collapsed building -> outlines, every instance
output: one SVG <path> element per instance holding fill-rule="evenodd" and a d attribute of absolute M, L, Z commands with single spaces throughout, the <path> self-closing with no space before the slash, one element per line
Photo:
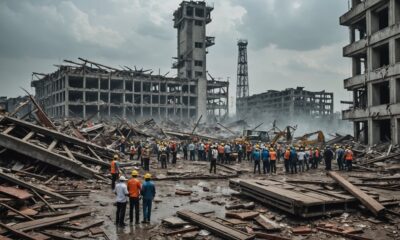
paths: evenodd
<path fill-rule="evenodd" d="M 340 24 L 349 27 L 350 33 L 350 43 L 343 48 L 343 55 L 352 59 L 352 76 L 344 81 L 344 88 L 353 93 L 353 100 L 349 103 L 351 107 L 347 110 L 343 111 L 343 118 L 352 121 L 354 126 L 354 135 L 358 141 L 371 145 L 383 142 L 390 142 L 394 144 L 400 143 L 400 50 L 400 1 L 396 0 L 352 0 L 352 4 L 351 9 L 340 17 Z"/>
<path fill-rule="evenodd" d="M 178 75 L 174 78 L 163 75 L 154 75 L 151 70 L 140 70 L 127 67 L 120 69 L 80 58 L 81 62 L 65 61 L 71 65 L 58 65 L 58 70 L 49 74 L 42 74 L 34 73 L 31 85 L 35 88 L 37 100 L 43 105 L 46 112 L 51 118 L 66 118 L 75 117 L 79 118 L 110 119 L 116 116 L 131 119 L 139 119 L 150 117 L 157 119 L 175 118 L 180 119 L 196 118 L 203 116 L 220 119 L 228 115 L 229 82 L 225 81 L 218 81 L 210 76 L 212 80 L 207 80 L 206 60 L 207 48 L 213 45 L 215 38 L 206 36 L 206 24 L 211 22 L 210 12 L 214 9 L 204 2 L 183 1 L 174 13 L 174 25 L 178 33 L 178 53 L 177 60 L 172 67 L 177 69 Z"/>
<path fill-rule="evenodd" d="M 237 112 L 239 116 L 264 115 L 274 118 L 280 118 L 284 116 L 292 119 L 299 116 L 306 117 L 313 117 L 317 118 L 321 117 L 330 116 L 333 114 L 333 93 L 323 91 L 315 92 L 304 90 L 303 86 L 295 88 L 288 88 L 282 91 L 270 90 L 263 93 L 237 99 Z"/>

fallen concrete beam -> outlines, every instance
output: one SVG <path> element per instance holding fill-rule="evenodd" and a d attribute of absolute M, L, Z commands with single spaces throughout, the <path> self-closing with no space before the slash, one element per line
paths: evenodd
<path fill-rule="evenodd" d="M 94 178 L 97 173 L 93 170 L 87 167 L 81 163 L 77 161 L 72 160 L 62 155 L 52 152 L 48 151 L 41 147 L 31 143 L 22 141 L 21 139 L 6 134 L 0 133 L 0 145 L 6 148 L 41 161 L 75 174 L 82 177 L 87 178 Z"/>
<path fill-rule="evenodd" d="M 385 208 L 384 206 L 361 190 L 352 184 L 340 175 L 337 173 L 333 171 L 329 171 L 327 174 L 331 177 L 356 198 L 361 201 L 361 203 L 365 206 L 376 216 L 380 215 L 384 212 Z"/>
<path fill-rule="evenodd" d="M 66 202 L 70 201 L 71 200 L 62 195 L 55 192 L 54 192 L 48 188 L 43 186 L 34 185 L 23 181 L 11 175 L 4 173 L 0 170 L 0 178 L 18 185 L 23 187 L 27 189 L 33 189 L 40 193 L 44 194 L 56 199 Z"/>
<path fill-rule="evenodd" d="M 184 211 L 178 211 L 177 213 L 178 217 L 179 217 L 200 227 L 203 228 L 224 239 L 233 240 L 247 240 L 254 239 L 256 235 L 246 233 L 230 227 L 209 219 L 209 218 L 200 215 L 193 212 L 186 210 L 182 210 Z"/>

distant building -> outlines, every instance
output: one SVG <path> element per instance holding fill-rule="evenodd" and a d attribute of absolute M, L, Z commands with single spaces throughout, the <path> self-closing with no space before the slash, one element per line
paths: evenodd
<path fill-rule="evenodd" d="M 257 94 L 247 97 L 237 99 L 237 115 L 240 117 L 247 117 L 268 116 L 274 118 L 282 118 L 282 117 L 294 119 L 301 116 L 306 117 L 313 117 L 315 118 L 333 115 L 333 93 L 323 91 L 317 92 L 305 91 L 302 86 L 296 88 L 290 88 L 280 91 L 270 90 L 261 94 Z"/>
<path fill-rule="evenodd" d="M 70 61 L 65 61 L 73 64 L 59 66 L 58 70 L 49 74 L 40 75 L 31 83 L 35 89 L 37 98 L 42 104 L 46 112 L 52 117 L 59 118 L 70 117 L 89 118 L 89 117 L 110 119 L 118 116 L 137 119 L 151 117 L 158 119 L 173 118 L 183 119 L 203 117 L 222 118 L 228 114 L 229 82 L 223 81 L 207 80 L 206 59 L 207 47 L 214 45 L 214 37 L 206 37 L 206 24 L 211 22 L 210 14 L 213 8 L 202 1 L 183 1 L 174 13 L 174 28 L 177 28 L 177 56 L 173 68 L 177 68 L 177 78 L 172 78 L 159 75 L 154 75 L 149 71 L 134 70 L 129 68 L 119 69 L 83 59 L 78 63 Z"/>
<path fill-rule="evenodd" d="M 2 109 L 6 112 L 12 113 L 18 107 L 23 103 L 29 100 L 29 97 L 27 96 L 21 96 L 13 98 L 8 98 L 4 96 L 2 97 L 0 97 L 0 109 Z M 27 104 L 23 107 L 19 109 L 17 116 L 21 117 L 27 115 L 31 112 L 32 108 L 32 106 L 29 102 L 29 104 Z"/>
<path fill-rule="evenodd" d="M 340 24 L 349 28 L 350 32 L 350 44 L 343 48 L 343 55 L 352 59 L 352 76 L 344 81 L 344 88 L 353 93 L 353 100 L 349 109 L 343 112 L 343 118 L 352 121 L 354 125 L 354 135 L 356 139 L 366 144 L 376 144 L 382 142 L 390 142 L 394 144 L 400 144 L 400 1 L 396 0 L 352 0 L 352 5 L 350 10 L 340 17 Z"/>

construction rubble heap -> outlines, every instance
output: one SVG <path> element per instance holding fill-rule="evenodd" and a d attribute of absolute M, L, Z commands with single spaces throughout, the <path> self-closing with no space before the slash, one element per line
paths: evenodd
<path fill-rule="evenodd" d="M 22 104 L 31 104 L 35 107 L 28 115 L 20 116 L 17 109 L 13 112 L 0 114 L 0 239 L 239 239 L 391 239 L 399 239 L 400 221 L 400 150 L 399 146 L 384 144 L 369 147 L 354 141 L 352 136 L 335 134 L 326 139 L 324 134 L 319 131 L 295 137 L 297 126 L 288 126 L 281 130 L 275 122 L 269 131 L 256 131 L 263 123 L 251 129 L 245 120 L 228 123 L 203 123 L 200 118 L 195 122 L 165 120 L 161 122 L 150 119 L 140 122 L 117 118 L 112 121 L 97 121 L 90 119 L 51 120 L 33 98 L 28 101 Z M 339 171 L 334 157 L 332 169 L 326 172 L 324 164 L 316 169 L 307 169 L 293 175 L 285 171 L 283 156 L 278 156 L 276 173 L 257 174 L 254 167 L 255 160 L 240 159 L 234 147 L 229 160 L 218 161 L 215 172 L 209 171 L 208 157 L 197 152 L 194 162 L 186 158 L 184 153 L 186 144 L 202 144 L 251 146 L 285 150 L 288 145 L 295 149 L 304 147 L 325 150 L 326 146 L 335 147 L 345 146 L 354 152 L 353 171 Z M 138 171 L 140 181 L 146 173 L 150 172 L 157 189 L 153 207 L 153 217 L 149 223 L 133 225 L 122 230 L 115 226 L 114 202 L 115 196 L 111 189 L 111 162 L 115 155 L 119 156 L 120 175 L 129 178 L 132 170 Z M 158 145 L 166 145 L 170 142 L 177 144 L 177 160 L 171 164 L 168 157 L 168 168 L 161 168 L 157 159 Z M 129 146 L 142 145 L 151 146 L 150 170 L 145 171 L 138 155 L 131 154 Z M 121 151 L 121 141 L 126 148 Z"/>

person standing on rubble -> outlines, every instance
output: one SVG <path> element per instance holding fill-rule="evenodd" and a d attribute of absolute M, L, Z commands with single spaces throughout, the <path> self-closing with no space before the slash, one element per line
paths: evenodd
<path fill-rule="evenodd" d="M 225 158 L 225 163 L 230 164 L 231 164 L 231 157 L 232 149 L 230 144 L 228 143 L 227 143 L 224 148 Z"/>
<path fill-rule="evenodd" d="M 116 204 L 117 208 L 116 213 L 116 225 L 121 227 L 125 227 L 126 225 L 124 221 L 125 217 L 127 201 L 127 197 L 129 196 L 129 193 L 127 189 L 127 185 L 125 184 L 126 178 L 122 175 L 119 179 L 119 183 L 115 186 L 114 192 L 116 195 Z"/>
<path fill-rule="evenodd" d="M 247 159 L 250 163 L 252 160 L 252 156 L 253 148 L 252 144 L 248 142 L 246 146 Z"/>
<path fill-rule="evenodd" d="M 259 145 L 256 145 L 256 146 L 252 154 L 252 158 L 254 161 L 254 175 L 256 172 L 257 167 L 258 169 L 258 173 L 261 174 L 260 165 L 261 152 L 260 151 Z"/>
<path fill-rule="evenodd" d="M 141 194 L 143 198 L 143 219 L 142 223 L 150 223 L 151 215 L 152 202 L 156 194 L 156 189 L 154 184 L 151 180 L 151 174 L 147 173 L 144 177 L 145 181 L 142 186 L 141 190 Z"/>
<path fill-rule="evenodd" d="M 160 152 L 159 150 L 160 157 L 161 167 L 162 169 L 166 169 L 167 167 L 167 154 L 166 147 L 164 145 L 160 145 Z"/>
<path fill-rule="evenodd" d="M 330 146 L 326 146 L 326 148 L 324 152 L 325 168 L 326 171 L 329 171 L 333 170 L 331 168 L 331 163 L 334 156 L 334 152 L 331 150 Z"/>
<path fill-rule="evenodd" d="M 218 162 L 222 164 L 224 163 L 224 144 L 222 143 L 221 142 L 218 146 Z"/>
<path fill-rule="evenodd" d="M 129 151 L 130 149 L 130 160 L 134 160 L 134 155 L 135 155 L 137 150 L 134 143 L 132 141 L 131 143 Z"/>
<path fill-rule="evenodd" d="M 121 153 L 125 154 L 126 144 L 125 138 L 123 135 L 120 139 L 119 150 Z"/>
<path fill-rule="evenodd" d="M 268 174 L 270 171 L 270 153 L 268 149 L 269 148 L 263 148 L 261 156 L 261 158 L 263 162 L 263 172 L 264 174 Z"/>
<path fill-rule="evenodd" d="M 305 152 L 304 161 L 306 168 L 307 172 L 309 170 L 310 166 L 309 167 L 310 161 L 310 152 L 313 153 L 307 148 L 305 148 Z"/>
<path fill-rule="evenodd" d="M 305 153 L 303 148 L 300 148 L 299 152 L 297 154 L 299 168 L 299 172 L 304 172 L 305 157 L 306 153 Z"/>
<path fill-rule="evenodd" d="M 138 155 L 137 160 L 141 159 L 142 149 L 142 145 L 140 141 L 137 143 L 137 153 Z M 143 163 L 141 160 L 141 165 L 143 168 Z"/>
<path fill-rule="evenodd" d="M 320 151 L 318 147 L 317 147 L 313 153 L 313 158 L 312 167 L 313 169 L 317 169 L 318 167 L 318 166 L 320 159 Z"/>
<path fill-rule="evenodd" d="M 347 171 L 352 171 L 352 164 L 354 156 L 353 155 L 353 150 L 352 152 L 351 147 L 347 147 L 347 148 L 344 154 L 344 158 L 346 163 Z"/>
<path fill-rule="evenodd" d="M 238 154 L 238 162 L 241 163 L 243 156 L 243 144 L 240 142 L 238 142 L 236 146 L 236 149 L 238 150 L 236 150 Z"/>
<path fill-rule="evenodd" d="M 339 171 L 344 170 L 344 163 L 343 165 L 344 159 L 344 151 L 343 146 L 337 146 L 336 153 L 337 163 L 339 170 Z"/>
<path fill-rule="evenodd" d="M 171 144 L 172 160 L 172 164 L 176 164 L 177 160 L 177 145 L 175 141 L 174 140 Z"/>
<path fill-rule="evenodd" d="M 297 173 L 297 153 L 295 148 L 293 147 L 292 146 L 290 153 L 290 166 L 291 174 Z"/>
<path fill-rule="evenodd" d="M 192 142 L 188 145 L 188 149 L 190 153 L 190 161 L 195 161 L 195 146 L 193 142 Z"/>
<path fill-rule="evenodd" d="M 131 179 L 129 179 L 127 183 L 127 187 L 129 194 L 129 207 L 130 205 L 129 212 L 130 222 L 132 225 L 133 221 L 133 209 L 135 212 L 135 224 L 139 224 L 139 203 L 140 197 L 141 183 L 137 178 L 139 173 L 135 170 L 133 170 L 131 174 Z"/>
<path fill-rule="evenodd" d="M 274 148 L 271 147 L 269 152 L 270 160 L 270 172 L 271 174 L 275 174 L 276 176 L 276 167 L 277 157 L 277 153 L 274 149 Z"/>
<path fill-rule="evenodd" d="M 188 160 L 188 146 L 187 142 L 184 142 L 182 148 L 183 154 L 183 158 L 184 160 Z"/>
<path fill-rule="evenodd" d="M 111 169 L 110 170 L 112 179 L 112 183 L 111 185 L 113 191 L 115 188 L 115 184 L 119 176 L 119 171 L 120 171 L 118 159 L 119 159 L 119 156 L 116 154 L 115 154 L 112 160 L 110 165 Z"/>
<path fill-rule="evenodd" d="M 217 146 L 215 143 L 210 150 L 210 158 L 211 156 L 210 161 L 210 173 L 212 173 L 213 168 L 214 170 L 214 174 L 216 174 L 216 169 L 218 154 Z"/>
<path fill-rule="evenodd" d="M 284 160 L 285 172 L 288 174 L 290 171 L 290 147 L 287 147 L 287 148 L 284 153 Z"/>
<path fill-rule="evenodd" d="M 200 142 L 198 146 L 198 160 L 200 161 L 204 161 L 204 157 L 205 147 L 203 142 Z"/>
<path fill-rule="evenodd" d="M 151 154 L 150 147 L 148 144 L 146 144 L 144 150 L 143 148 L 142 157 L 144 168 L 145 171 L 149 171 L 150 159 Z"/>

